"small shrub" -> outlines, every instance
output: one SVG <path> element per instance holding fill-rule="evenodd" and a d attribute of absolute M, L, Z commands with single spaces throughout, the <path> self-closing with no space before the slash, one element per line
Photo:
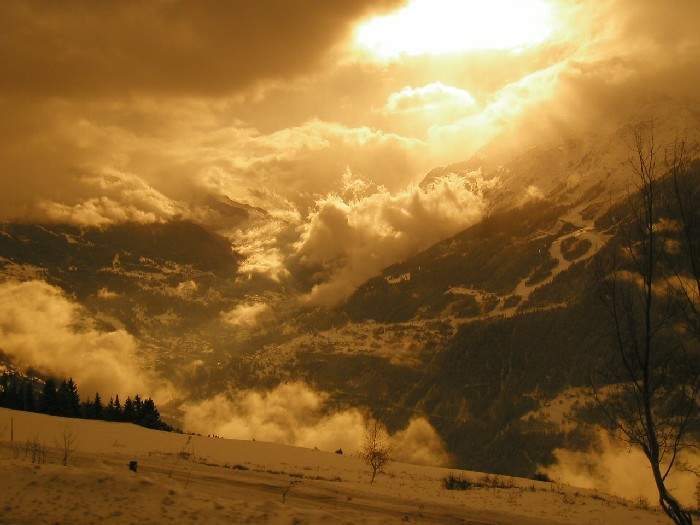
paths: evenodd
<path fill-rule="evenodd" d="M 643 496 L 639 496 L 635 502 L 635 506 L 640 509 L 647 510 L 651 507 L 650 506 L 648 500 Z"/>
<path fill-rule="evenodd" d="M 282 504 L 286 503 L 287 496 L 293 487 L 298 484 L 301 483 L 301 480 L 291 480 L 288 486 L 283 488 L 282 493 Z"/>
<path fill-rule="evenodd" d="M 512 479 L 505 479 L 498 477 L 500 476 L 486 474 L 478 480 L 477 485 L 483 487 L 497 489 L 495 488 L 500 488 L 505 489 L 514 488 L 514 483 Z"/>
<path fill-rule="evenodd" d="M 562 500 L 564 504 L 571 505 L 575 503 L 575 497 L 569 494 L 563 493 L 562 496 Z"/>
<path fill-rule="evenodd" d="M 516 488 L 515 483 L 509 478 L 501 478 L 496 475 L 491 475 L 487 474 L 475 480 L 471 480 L 461 475 L 451 473 L 443 479 L 443 487 L 449 490 L 466 490 L 474 488 L 509 489 Z"/>
<path fill-rule="evenodd" d="M 443 487 L 447 490 L 466 490 L 470 489 L 475 485 L 472 481 L 462 476 L 451 473 L 443 479 Z"/>
<path fill-rule="evenodd" d="M 25 459 L 31 459 L 31 462 L 37 464 L 45 464 L 47 456 L 47 449 L 44 444 L 39 442 L 38 438 L 35 437 L 33 440 L 27 440 L 24 446 Z"/>
<path fill-rule="evenodd" d="M 531 479 L 535 480 L 536 481 L 552 483 L 552 479 L 545 473 L 538 472 L 533 475 Z"/>

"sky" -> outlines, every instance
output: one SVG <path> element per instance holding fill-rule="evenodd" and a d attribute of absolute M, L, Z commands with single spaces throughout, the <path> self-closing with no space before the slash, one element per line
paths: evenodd
<path fill-rule="evenodd" d="M 131 221 L 148 223 L 183 218 L 217 226 L 246 258 L 241 269 L 280 281 L 305 268 L 316 275 L 303 300 L 332 305 L 377 271 L 477 221 L 488 207 L 483 196 L 487 183 L 476 176 L 444 178 L 426 186 L 417 185 L 431 168 L 467 159 L 486 146 L 501 145 L 504 152 L 614 124 L 650 99 L 694 99 L 700 69 L 699 2 L 687 0 L 668 3 L 649 0 L 359 0 L 344 2 L 282 0 L 217 2 L 165 0 L 150 2 L 68 0 L 64 2 L 5 0 L 0 9 L 0 220 L 60 222 L 99 227 Z M 213 196 L 260 207 L 269 213 L 267 220 L 227 231 L 207 204 Z"/>

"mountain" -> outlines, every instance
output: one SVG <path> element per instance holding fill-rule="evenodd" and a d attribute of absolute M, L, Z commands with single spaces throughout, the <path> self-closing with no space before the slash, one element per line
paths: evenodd
<path fill-rule="evenodd" d="M 204 209 L 204 215 L 201 219 L 208 229 L 219 232 L 226 232 L 234 230 L 238 228 L 244 228 L 248 224 L 254 223 L 265 220 L 269 218 L 268 212 L 264 209 L 235 201 L 226 196 L 220 195 L 207 195 L 200 204 L 200 209 Z"/>
<path fill-rule="evenodd" d="M 448 173 L 501 178 L 501 188 L 489 196 L 495 203 L 492 213 L 479 223 L 387 269 L 361 286 L 335 310 L 301 318 L 286 341 L 270 343 L 250 355 L 235 357 L 225 368 L 234 383 L 271 385 L 298 377 L 332 394 L 338 406 L 366 406 L 394 428 L 402 428 L 415 414 L 426 416 L 442 436 L 461 467 L 519 475 L 532 475 L 540 465 L 551 463 L 555 447 L 586 448 L 593 442 L 588 430 L 571 419 L 589 417 L 579 392 L 589 385 L 592 366 L 612 351 L 609 315 L 599 296 L 600 269 L 624 243 L 625 237 L 614 225 L 630 213 L 625 200 L 632 184 L 625 135 L 626 126 L 587 145 L 574 141 L 554 148 L 536 148 L 493 170 L 480 158 L 430 172 L 425 182 Z M 656 133 L 660 144 L 672 139 L 671 127 L 659 126 Z M 691 138 L 688 149 L 697 156 L 697 143 Z M 528 195 L 528 187 L 538 188 L 534 195 Z"/>
<path fill-rule="evenodd" d="M 299 378 L 331 393 L 338 406 L 366 406 L 397 430 L 415 415 L 426 416 L 442 437 L 459 465 L 465 468 L 530 476 L 542 465 L 552 464 L 554 448 L 584 449 L 593 443 L 589 428 L 575 424 L 590 415 L 579 392 L 589 386 L 591 372 L 604 356 L 613 352 L 610 314 L 600 298 L 600 270 L 627 241 L 627 222 L 618 222 L 629 213 L 625 200 L 604 208 L 588 201 L 573 206 L 543 200 L 496 213 L 476 225 L 394 266 L 364 284 L 343 304 L 334 311 L 332 327 L 312 331 L 301 327 L 297 336 L 278 344 L 271 344 L 244 359 L 237 359 L 226 368 L 241 384 L 269 384 Z M 673 246 L 680 233 L 671 229 L 663 233 L 665 245 Z M 694 187 L 700 187 L 700 163 L 694 164 Z M 693 211 L 700 214 L 700 201 Z"/>
<path fill-rule="evenodd" d="M 634 149 L 633 133 L 636 128 L 652 129 L 657 146 L 659 165 L 663 164 L 664 149 L 676 139 L 686 140 L 689 155 L 697 157 L 700 153 L 700 111 L 696 104 L 689 104 L 681 100 L 660 98 L 641 104 L 635 111 L 617 120 L 600 123 L 598 127 L 574 131 L 563 126 L 554 139 L 550 133 L 540 135 L 536 129 L 518 130 L 516 137 L 502 137 L 490 143 L 467 160 L 434 168 L 420 181 L 423 188 L 438 177 L 453 173 L 465 176 L 499 180 L 496 190 L 490 194 L 493 210 L 505 210 L 522 205 L 530 200 L 545 199 L 562 204 L 582 204 L 586 202 L 607 205 L 624 196 L 634 187 L 635 181 L 631 178 L 630 159 Z"/>
<path fill-rule="evenodd" d="M 242 259 L 222 232 L 267 220 L 267 212 L 225 199 L 209 199 L 202 224 L 186 221 L 87 228 L 66 225 L 9 223 L 0 225 L 0 276 L 4 279 L 42 279 L 59 288 L 87 309 L 105 330 L 124 328 L 136 337 L 157 370 L 195 401 L 234 389 L 272 388 L 283 382 L 301 380 L 329 394 L 329 408 L 359 407 L 376 413 L 393 430 L 403 429 L 412 417 L 424 415 L 439 432 L 459 467 L 518 475 L 532 475 L 540 465 L 551 463 L 555 447 L 582 448 L 592 442 L 584 427 L 562 422 L 577 410 L 578 391 L 587 385 L 591 363 L 610 349 L 606 314 L 597 292 L 598 268 L 623 242 L 613 224 L 626 214 L 623 202 L 630 185 L 626 124 L 610 132 L 564 139 L 506 156 L 488 148 L 469 160 L 428 172 L 423 184 L 450 173 L 498 181 L 486 195 L 492 205 L 482 221 L 390 267 L 361 285 L 345 302 L 333 308 L 312 308 L 296 303 L 292 284 L 236 272 Z M 236 317 L 239 308 L 248 309 L 252 298 L 267 305 L 266 320 L 253 327 Z M 678 122 L 673 119 L 657 125 L 659 143 L 670 141 Z M 700 129 L 698 114 L 684 109 L 671 114 Z M 698 155 L 697 137 L 691 134 L 690 152 Z"/>
<path fill-rule="evenodd" d="M 588 359 L 602 349 L 606 323 L 593 283 L 596 256 L 602 255 L 611 236 L 607 223 L 582 217 L 581 208 L 571 208 L 543 201 L 495 214 L 484 221 L 383 272 L 363 285 L 334 312 L 334 326 L 329 329 L 302 333 L 288 342 L 268 345 L 244 363 L 239 359 L 226 369 L 238 370 L 235 381 L 273 383 L 299 377 L 333 394 L 338 404 L 368 406 L 397 429 L 417 414 L 425 415 L 440 433 L 461 466 L 530 476 L 541 465 L 551 462 L 553 448 L 586 438 L 576 433 L 568 434 L 543 419 L 526 420 L 527 415 L 568 389 L 585 385 Z"/>

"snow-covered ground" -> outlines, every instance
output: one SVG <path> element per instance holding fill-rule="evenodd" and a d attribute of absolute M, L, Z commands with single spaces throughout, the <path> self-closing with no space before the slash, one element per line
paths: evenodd
<path fill-rule="evenodd" d="M 511 488 L 474 488 L 467 490 L 446 490 L 440 481 L 451 471 L 477 481 L 483 474 L 395 463 L 370 486 L 368 468 L 356 457 L 311 449 L 251 441 L 232 440 L 159 432 L 128 424 L 71 419 L 0 409 L 0 524 L 61 524 L 238 523 L 323 524 L 384 523 L 539 524 L 665 524 L 665 519 L 659 512 L 642 508 L 607 495 L 560 485 L 513 478 L 499 478 Z M 25 444 L 29 440 L 49 447 L 45 462 L 33 463 Z M 75 451 L 70 455 L 67 467 L 62 465 L 62 442 L 65 433 L 75 438 Z M 138 460 L 138 473 L 127 468 L 129 460 Z M 11 418 L 15 444 L 9 443 Z"/>

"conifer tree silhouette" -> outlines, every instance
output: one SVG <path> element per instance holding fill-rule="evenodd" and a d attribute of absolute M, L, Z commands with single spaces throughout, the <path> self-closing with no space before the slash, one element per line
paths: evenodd
<path fill-rule="evenodd" d="M 33 385 L 31 381 L 25 381 L 22 385 L 22 409 L 26 411 L 32 411 L 32 412 L 36 410 L 35 401 L 34 390 Z"/>
<path fill-rule="evenodd" d="M 40 397 L 40 411 L 52 415 L 56 415 L 58 410 L 57 401 L 57 392 L 56 383 L 51 377 L 45 381 Z"/>
<path fill-rule="evenodd" d="M 124 403 L 123 415 L 122 420 L 128 422 L 135 422 L 135 411 L 134 404 L 130 397 L 128 397 Z"/>
<path fill-rule="evenodd" d="M 95 392 L 95 398 L 80 402 L 78 387 L 71 377 L 58 383 L 53 377 L 46 379 L 37 398 L 36 392 L 37 383 L 35 379 L 12 372 L 3 372 L 0 376 L 0 406 L 20 410 L 41 412 L 51 415 L 130 422 L 149 428 L 168 431 L 173 431 L 172 427 L 160 419 L 160 414 L 152 398 L 143 399 L 137 392 L 133 398 L 128 397 L 122 408 L 118 394 L 105 405 L 99 392 Z"/>
<path fill-rule="evenodd" d="M 122 408 L 118 394 L 116 394 L 114 402 L 114 421 L 122 421 L 123 419 L 123 413 Z"/>
<path fill-rule="evenodd" d="M 99 393 L 96 393 L 94 400 L 92 404 L 92 409 L 95 419 L 103 419 L 104 415 L 104 410 L 101 398 Z"/>

